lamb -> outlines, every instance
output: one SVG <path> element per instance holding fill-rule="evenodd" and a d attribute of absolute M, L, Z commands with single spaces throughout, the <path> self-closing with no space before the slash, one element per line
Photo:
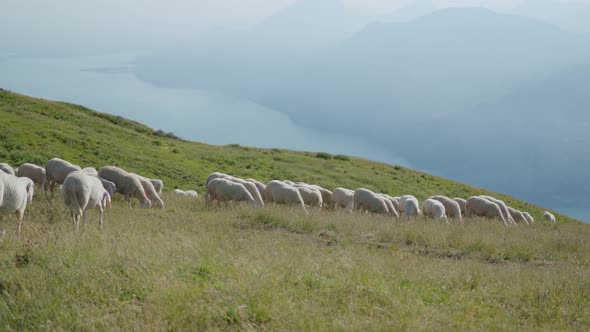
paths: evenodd
<path fill-rule="evenodd" d="M 261 182 L 254 179 L 246 179 L 246 181 L 251 182 L 255 184 L 263 201 L 266 202 L 267 202 L 266 191 L 266 185 Z"/>
<path fill-rule="evenodd" d="M 2 171 L 7 174 L 14 175 L 15 175 L 15 171 L 13 169 L 9 164 L 5 163 L 0 163 L 0 171 Z"/>
<path fill-rule="evenodd" d="M 440 201 L 435 199 L 430 198 L 425 200 L 423 204 L 423 212 L 425 216 L 430 217 L 435 221 L 444 220 L 448 224 L 448 220 L 447 218 L 444 204 Z"/>
<path fill-rule="evenodd" d="M 547 222 L 552 222 L 550 223 L 554 224 L 556 223 L 556 219 L 554 215 L 551 213 L 545 210 L 542 216 L 542 220 L 546 221 Z"/>
<path fill-rule="evenodd" d="M 323 200 L 322 195 L 320 191 L 309 186 L 296 186 L 296 187 L 301 195 L 302 198 L 304 203 L 309 206 L 321 208 L 323 203 Z"/>
<path fill-rule="evenodd" d="M 510 214 L 505 203 L 502 201 L 493 197 L 485 195 L 481 195 L 480 197 L 482 197 L 498 205 L 499 206 L 503 216 L 507 223 L 511 224 L 515 224 L 515 223 Z"/>
<path fill-rule="evenodd" d="M 528 220 L 521 211 L 519 211 L 509 206 L 507 206 L 509 213 L 513 220 L 517 223 L 522 223 L 529 224 L 529 222 Z"/>
<path fill-rule="evenodd" d="M 145 192 L 145 193 L 152 203 L 156 202 L 155 203 L 157 207 L 164 208 L 164 203 L 160 197 L 159 196 L 150 179 L 134 173 L 129 173 L 129 174 L 138 178 Z"/>
<path fill-rule="evenodd" d="M 45 168 L 29 163 L 24 163 L 17 168 L 15 172 L 17 177 L 26 177 L 32 180 L 35 184 L 42 185 L 45 181 L 46 174 L 45 172 Z"/>
<path fill-rule="evenodd" d="M 185 191 L 178 189 L 174 189 L 173 192 L 173 194 L 181 196 L 198 197 L 198 193 L 194 190 L 189 190 Z"/>
<path fill-rule="evenodd" d="M 421 212 L 419 208 L 419 203 L 417 199 L 413 196 L 411 195 L 405 195 L 401 197 L 400 197 L 399 201 L 400 213 L 402 213 L 406 216 L 408 217 L 412 217 L 417 216 L 421 214 Z"/>
<path fill-rule="evenodd" d="M 62 184 L 68 174 L 74 171 L 81 171 L 80 167 L 69 162 L 58 158 L 53 158 L 47 162 L 45 169 L 46 169 L 46 177 L 43 186 L 45 193 L 46 198 L 47 196 L 48 186 L 51 193 L 52 198 L 54 194 L 54 188 L 56 184 Z"/>
<path fill-rule="evenodd" d="M 508 223 L 504 217 L 498 205 L 482 197 L 478 196 L 473 196 L 466 200 L 466 216 L 475 216 L 500 219 L 504 224 L 508 225 Z"/>
<path fill-rule="evenodd" d="M 529 224 L 533 224 L 534 222 L 534 218 L 527 212 L 523 212 L 523 214 L 527 220 Z"/>
<path fill-rule="evenodd" d="M 460 206 L 458 202 L 445 196 L 440 195 L 436 195 L 429 198 L 438 201 L 442 203 L 445 209 L 446 215 L 449 218 L 455 219 L 458 223 L 463 223 L 461 210 Z"/>
<path fill-rule="evenodd" d="M 92 167 L 85 167 L 87 168 L 83 168 L 82 171 L 83 172 L 89 175 L 98 176 L 98 172 L 97 172 L 96 168 Z"/>
<path fill-rule="evenodd" d="M 142 184 L 138 178 L 130 174 L 124 170 L 115 166 L 105 166 L 98 170 L 98 175 L 102 178 L 115 183 L 117 192 L 123 195 L 125 200 L 131 205 L 131 197 L 135 197 L 139 200 L 142 207 L 151 208 L 151 202 L 147 196 Z"/>
<path fill-rule="evenodd" d="M 352 211 L 354 207 L 354 191 L 349 189 L 341 188 L 336 188 L 332 193 L 331 200 L 335 208 L 343 208 Z"/>
<path fill-rule="evenodd" d="M 246 202 L 255 207 L 257 204 L 255 200 L 243 184 L 239 183 L 223 178 L 214 178 L 208 183 L 207 190 L 206 201 L 208 205 L 211 201 L 226 202 L 230 201 L 239 202 Z"/>
<path fill-rule="evenodd" d="M 465 215 L 466 211 L 466 200 L 462 198 L 453 198 L 453 200 L 457 202 L 459 205 L 461 210 L 461 214 L 464 215 Z"/>
<path fill-rule="evenodd" d="M 277 180 L 273 180 L 268 182 L 266 186 L 266 194 L 268 201 L 273 203 L 291 205 L 300 207 L 306 214 L 307 212 L 303 199 L 298 189 L 286 183 Z"/>
<path fill-rule="evenodd" d="M 76 230 L 78 232 L 80 219 L 85 223 L 85 211 L 96 207 L 99 211 L 99 224 L 101 228 L 103 224 L 103 217 L 104 209 L 111 207 L 111 197 L 99 179 L 95 176 L 93 176 L 84 171 L 76 171 L 69 174 L 64 181 L 61 190 L 62 197 L 65 205 L 70 211 Z"/>
<path fill-rule="evenodd" d="M 22 179 L 10 174 L 0 172 L 0 215 L 4 214 L 6 215 L 17 214 L 18 222 L 18 236 L 20 237 L 23 219 L 29 195 L 27 191 L 26 183 Z"/>
<path fill-rule="evenodd" d="M 368 211 L 372 213 L 386 215 L 392 215 L 387 206 L 384 199 L 377 194 L 365 188 L 358 188 L 354 193 L 354 209 L 358 211 L 364 212 Z"/>

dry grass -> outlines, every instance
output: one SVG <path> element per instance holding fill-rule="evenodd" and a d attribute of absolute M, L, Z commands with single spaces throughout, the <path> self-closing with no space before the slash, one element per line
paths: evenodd
<path fill-rule="evenodd" d="M 364 330 L 589 330 L 590 320 L 590 226 L 581 224 L 542 225 L 507 227 L 487 221 L 473 220 L 464 225 L 433 224 L 424 220 L 401 223 L 386 218 L 337 212 L 312 212 L 309 217 L 285 208 L 252 209 L 244 207 L 205 208 L 202 202 L 165 195 L 167 206 L 164 210 L 127 209 L 119 202 L 109 211 L 104 228 L 99 231 L 96 212 L 89 213 L 86 227 L 77 235 L 59 200 L 49 204 L 39 197 L 27 212 L 22 239 L 17 239 L 15 218 L 1 220 L 0 227 L 7 231 L 0 244 L 0 330 L 13 330 Z"/>

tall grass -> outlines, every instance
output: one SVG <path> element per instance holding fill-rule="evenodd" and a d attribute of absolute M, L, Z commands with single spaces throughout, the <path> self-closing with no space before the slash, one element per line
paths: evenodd
<path fill-rule="evenodd" d="M 89 211 L 85 225 L 77 234 L 60 201 L 48 202 L 38 195 L 27 212 L 21 240 L 16 237 L 16 220 L 10 217 L 0 221 L 0 227 L 6 231 L 0 243 L 0 329 L 9 330 L 352 330 L 589 330 L 590 321 L 590 226 L 579 224 L 517 226 L 509 227 L 483 220 L 468 220 L 466 224 L 437 224 L 421 219 L 401 223 L 384 217 L 346 213 L 342 211 L 313 211 L 307 216 L 289 208 L 273 207 L 258 209 L 236 206 L 206 208 L 201 200 L 182 199 L 165 194 L 166 210 L 130 208 L 118 202 L 106 216 L 104 229 L 98 229 L 98 213 Z"/>

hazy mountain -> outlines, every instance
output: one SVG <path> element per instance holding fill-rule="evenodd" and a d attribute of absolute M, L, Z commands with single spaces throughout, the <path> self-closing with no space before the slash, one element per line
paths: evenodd
<path fill-rule="evenodd" d="M 535 18 L 550 22 L 562 28 L 573 32 L 582 33 L 590 35 L 590 4 L 581 2 L 571 1 L 539 0 L 527 0 L 511 11 L 512 13 Z"/>
<path fill-rule="evenodd" d="M 402 22 L 411 20 L 421 16 L 423 16 L 435 11 L 436 8 L 432 0 L 416 0 L 411 2 L 405 6 L 387 15 L 385 15 L 379 20 L 387 22 Z"/>

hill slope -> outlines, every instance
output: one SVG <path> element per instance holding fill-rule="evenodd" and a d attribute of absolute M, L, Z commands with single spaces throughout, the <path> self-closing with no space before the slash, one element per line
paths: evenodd
<path fill-rule="evenodd" d="M 290 179 L 318 184 L 332 189 L 339 186 L 350 188 L 366 187 L 376 191 L 397 195 L 410 193 L 422 199 L 434 194 L 442 194 L 454 197 L 466 197 L 487 191 L 401 167 L 344 156 L 334 156 L 324 153 L 299 152 L 276 149 L 260 149 L 238 146 L 214 146 L 155 135 L 155 131 L 139 123 L 111 115 L 98 113 L 81 106 L 32 98 L 6 91 L 0 91 L 0 116 L 3 120 L 0 124 L 0 160 L 16 165 L 26 162 L 31 162 L 42 165 L 51 158 L 60 157 L 85 167 L 90 166 L 98 167 L 113 164 L 138 173 L 163 179 L 168 190 L 174 187 L 204 191 L 204 180 L 210 172 L 221 171 L 243 177 L 251 177 L 264 181 L 275 179 Z M 502 195 L 497 195 L 510 204 L 540 217 L 542 208 Z M 572 220 L 561 216 L 560 220 Z"/>

